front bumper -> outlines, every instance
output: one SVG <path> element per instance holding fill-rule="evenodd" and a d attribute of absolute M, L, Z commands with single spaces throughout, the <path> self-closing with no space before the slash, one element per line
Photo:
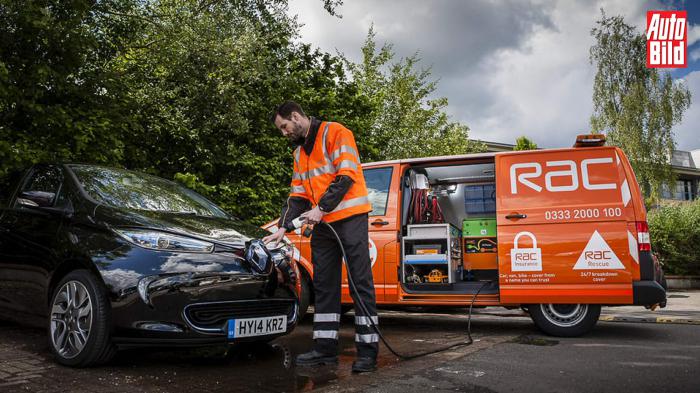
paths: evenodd
<path fill-rule="evenodd" d="M 171 254 L 133 249 L 122 258 L 103 265 L 100 272 L 107 288 L 111 306 L 112 336 L 115 343 L 121 346 L 157 345 L 174 346 L 196 346 L 229 342 L 225 325 L 229 319 L 271 316 L 283 314 L 287 316 L 287 328 L 285 334 L 291 332 L 297 324 L 298 314 L 297 282 L 295 274 L 274 269 L 270 274 L 257 274 L 229 254 Z M 236 339 L 242 341 L 268 340 L 282 334 Z M 245 304 L 245 307 L 229 307 L 233 304 Z M 193 317 L 195 308 L 199 313 L 199 319 Z"/>
<path fill-rule="evenodd" d="M 136 291 L 112 303 L 113 336 L 116 344 L 125 345 L 198 345 L 222 343 L 228 342 L 226 325 L 229 319 L 262 317 L 278 315 L 287 315 L 286 334 L 293 330 L 298 321 L 298 301 L 294 292 L 285 286 L 271 285 L 277 281 L 275 276 L 261 277 L 225 277 L 209 276 L 194 278 L 185 283 L 179 278 L 177 286 L 162 286 L 148 289 L 148 302 Z M 271 336 L 260 336 L 235 340 L 244 341 L 268 340 L 282 334 Z"/>

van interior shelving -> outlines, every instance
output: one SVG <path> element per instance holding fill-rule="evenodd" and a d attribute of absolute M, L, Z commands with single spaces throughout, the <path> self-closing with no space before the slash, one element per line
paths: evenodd
<path fill-rule="evenodd" d="M 400 282 L 407 293 L 440 293 L 471 294 L 480 289 L 483 294 L 498 293 L 498 269 L 496 228 L 495 169 L 494 162 L 483 162 L 444 166 L 431 166 L 411 167 L 404 175 L 402 213 L 402 256 L 400 272 Z M 415 209 L 416 196 L 422 193 L 427 196 L 423 203 L 425 214 L 419 214 L 420 210 Z M 434 217 L 433 196 L 439 207 L 438 218 Z"/>

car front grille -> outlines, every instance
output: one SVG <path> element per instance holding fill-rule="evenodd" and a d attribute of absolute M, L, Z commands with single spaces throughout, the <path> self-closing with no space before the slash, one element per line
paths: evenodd
<path fill-rule="evenodd" d="M 193 304 L 186 307 L 184 311 L 186 318 L 195 329 L 204 331 L 217 332 L 223 331 L 226 323 L 229 319 L 254 318 L 271 316 L 286 315 L 289 321 L 295 317 L 295 304 L 294 300 L 286 299 L 265 299 L 263 300 L 254 300 L 222 302 Z"/>

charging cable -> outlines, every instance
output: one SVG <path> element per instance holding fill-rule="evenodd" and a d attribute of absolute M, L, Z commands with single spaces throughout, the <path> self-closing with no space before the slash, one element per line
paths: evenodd
<path fill-rule="evenodd" d="M 474 343 L 471 334 L 471 323 L 472 311 L 476 298 L 481 291 L 491 281 L 485 281 L 473 296 L 469 307 L 467 333 L 467 340 L 459 342 L 428 351 L 410 354 L 403 354 L 395 350 L 387 341 L 378 327 L 371 318 L 368 318 L 373 329 L 390 352 L 399 358 L 405 360 L 409 360 L 445 351 L 456 347 L 470 345 Z M 366 306 L 359 295 L 351 273 L 347 263 L 347 258 L 345 250 L 339 236 L 333 227 L 328 223 L 321 221 L 318 225 L 324 225 L 331 230 L 341 250 L 346 268 L 350 290 L 355 294 L 355 298 L 360 309 L 365 316 L 370 316 Z M 298 218 L 292 221 L 295 228 L 300 228 L 303 223 L 302 219 Z M 310 231 L 305 231 L 304 236 Z"/>

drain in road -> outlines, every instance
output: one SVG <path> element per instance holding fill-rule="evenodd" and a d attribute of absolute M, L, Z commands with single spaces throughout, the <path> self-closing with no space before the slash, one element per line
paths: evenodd
<path fill-rule="evenodd" d="M 557 345 L 560 341 L 546 339 L 539 337 L 534 337 L 525 335 L 523 336 L 519 336 L 509 342 L 514 343 L 529 345 L 542 346 L 552 346 Z"/>

